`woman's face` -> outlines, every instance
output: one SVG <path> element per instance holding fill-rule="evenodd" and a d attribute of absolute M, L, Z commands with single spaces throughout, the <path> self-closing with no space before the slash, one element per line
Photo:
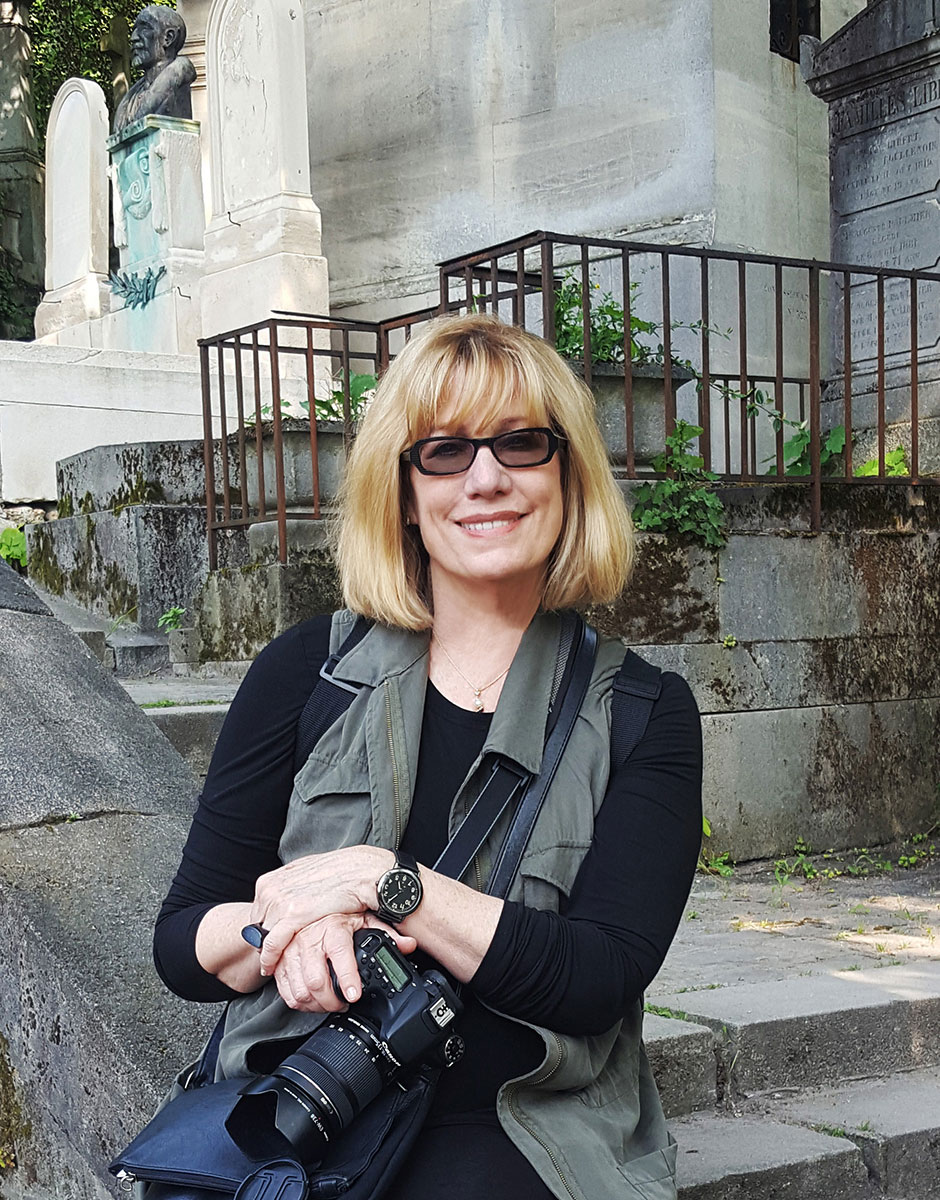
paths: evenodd
<path fill-rule="evenodd" d="M 488 585 L 518 589 L 519 597 L 540 596 L 548 559 L 560 536 L 563 520 L 563 505 L 560 458 L 557 452 L 549 462 L 536 467 L 508 468 L 499 463 L 489 447 L 479 447 L 470 468 L 458 475 L 428 476 L 410 467 L 411 499 L 408 516 L 419 528 L 430 562 L 432 589 L 440 590 L 442 583 Z M 446 407 L 429 436 L 450 435 L 474 437 L 492 436 L 532 425 L 522 412 L 513 412 L 484 430 L 448 423 Z"/>

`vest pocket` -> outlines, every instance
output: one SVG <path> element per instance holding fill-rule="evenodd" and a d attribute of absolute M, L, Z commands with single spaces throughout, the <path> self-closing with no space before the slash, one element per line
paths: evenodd
<path fill-rule="evenodd" d="M 309 847 L 304 853 L 316 852 L 366 843 L 372 827 L 372 805 L 368 774 L 347 760 L 314 773 L 310 768 L 313 764 L 309 762 L 295 785 L 295 801 L 299 801 L 293 816 L 309 828 L 309 821 L 315 821 L 315 827 L 308 833 Z M 289 832 L 292 821 L 290 816 L 285 833 Z"/>
<path fill-rule="evenodd" d="M 618 1169 L 635 1194 L 647 1200 L 675 1200 L 676 1194 L 675 1176 L 677 1153 L 677 1145 L 670 1135 L 670 1145 L 652 1152 L 630 1162 L 619 1165 Z"/>

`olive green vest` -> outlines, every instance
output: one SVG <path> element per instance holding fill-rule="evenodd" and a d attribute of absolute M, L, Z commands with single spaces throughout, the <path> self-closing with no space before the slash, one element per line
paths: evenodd
<path fill-rule="evenodd" d="M 601 1036 L 572 1037 L 533 1026 L 545 1041 L 545 1058 L 535 1071 L 502 1085 L 497 1106 L 501 1125 L 560 1200 L 601 1200 L 638 1193 L 649 1200 L 674 1200 L 675 1152 L 641 1040 L 642 1006 L 638 1000 L 619 1024 Z M 395 848 L 407 823 L 414 788 L 427 678 L 428 636 L 376 625 L 338 664 L 334 678 L 361 687 L 344 717 L 325 732 L 296 778 L 280 848 L 281 860 L 363 843 Z M 569 894 L 581 862 L 591 842 L 595 815 L 605 795 L 609 766 L 611 684 L 625 654 L 622 644 L 602 637 L 589 690 L 509 894 L 530 906 L 558 911 L 560 896 Z M 537 774 L 543 752 L 544 720 L 531 717 L 547 713 L 558 656 L 560 618 L 543 613 L 527 629 L 506 680 L 484 747 L 453 802 L 449 823 L 452 835 L 482 787 L 481 759 L 497 752 Z M 294 1012 L 282 1002 L 272 981 L 259 991 L 230 1004 L 218 1070 L 225 1077 L 252 1073 L 246 1057 L 253 1045 L 310 1033 L 324 1018 L 321 1014 Z M 497 824 L 465 880 L 481 888 L 505 832 L 506 816 Z M 334 615 L 330 651 L 338 650 L 356 618 L 347 610 Z"/>

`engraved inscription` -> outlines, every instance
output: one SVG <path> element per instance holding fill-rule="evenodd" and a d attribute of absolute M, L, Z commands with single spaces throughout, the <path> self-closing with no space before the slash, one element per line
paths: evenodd
<path fill-rule="evenodd" d="M 839 138 L 883 125 L 887 122 L 910 116 L 940 103 L 940 77 L 926 77 L 893 87 L 890 91 L 870 90 L 835 102 L 830 109 L 830 132 L 833 138 Z"/>
<path fill-rule="evenodd" d="M 851 292 L 852 359 L 857 365 L 877 360 L 879 342 L 877 292 L 875 280 L 852 284 Z M 910 282 L 905 279 L 887 279 L 884 288 L 884 304 L 883 341 L 885 358 L 896 361 L 899 356 L 909 356 L 911 348 L 911 297 Z M 940 284 L 921 281 L 918 286 L 918 350 L 922 353 L 940 346 Z M 842 321 L 841 288 L 836 280 L 837 297 L 835 329 L 840 329 Z"/>
<path fill-rule="evenodd" d="M 833 231 L 833 253 L 836 261 L 850 264 L 875 262 L 879 265 L 910 270 L 922 269 L 931 270 L 940 265 L 940 216 L 932 200 L 903 200 L 886 207 L 847 216 L 835 225 Z"/>
<path fill-rule="evenodd" d="M 908 122 L 846 140 L 836 148 L 834 158 L 832 207 L 835 212 L 843 215 L 890 202 L 897 199 L 933 192 L 940 180 L 940 125 L 932 113 Z"/>

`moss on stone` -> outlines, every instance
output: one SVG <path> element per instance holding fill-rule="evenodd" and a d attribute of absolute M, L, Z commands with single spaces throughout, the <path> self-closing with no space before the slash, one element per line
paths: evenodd
<path fill-rule="evenodd" d="M 71 493 L 65 493 L 58 498 L 57 507 L 57 514 L 60 519 L 68 518 L 74 515 L 74 502 Z"/>
<path fill-rule="evenodd" d="M 42 526 L 36 526 L 32 534 L 28 564 L 29 577 L 51 594 L 59 596 L 65 595 L 66 577 L 55 555 L 53 538 L 51 532 Z"/>
<path fill-rule="evenodd" d="M 15 1073 L 10 1057 L 9 1044 L 6 1038 L 0 1033 L 0 1169 L 14 1165 L 17 1143 L 30 1137 L 32 1133 L 31 1123 L 25 1118 L 16 1083 Z"/>

